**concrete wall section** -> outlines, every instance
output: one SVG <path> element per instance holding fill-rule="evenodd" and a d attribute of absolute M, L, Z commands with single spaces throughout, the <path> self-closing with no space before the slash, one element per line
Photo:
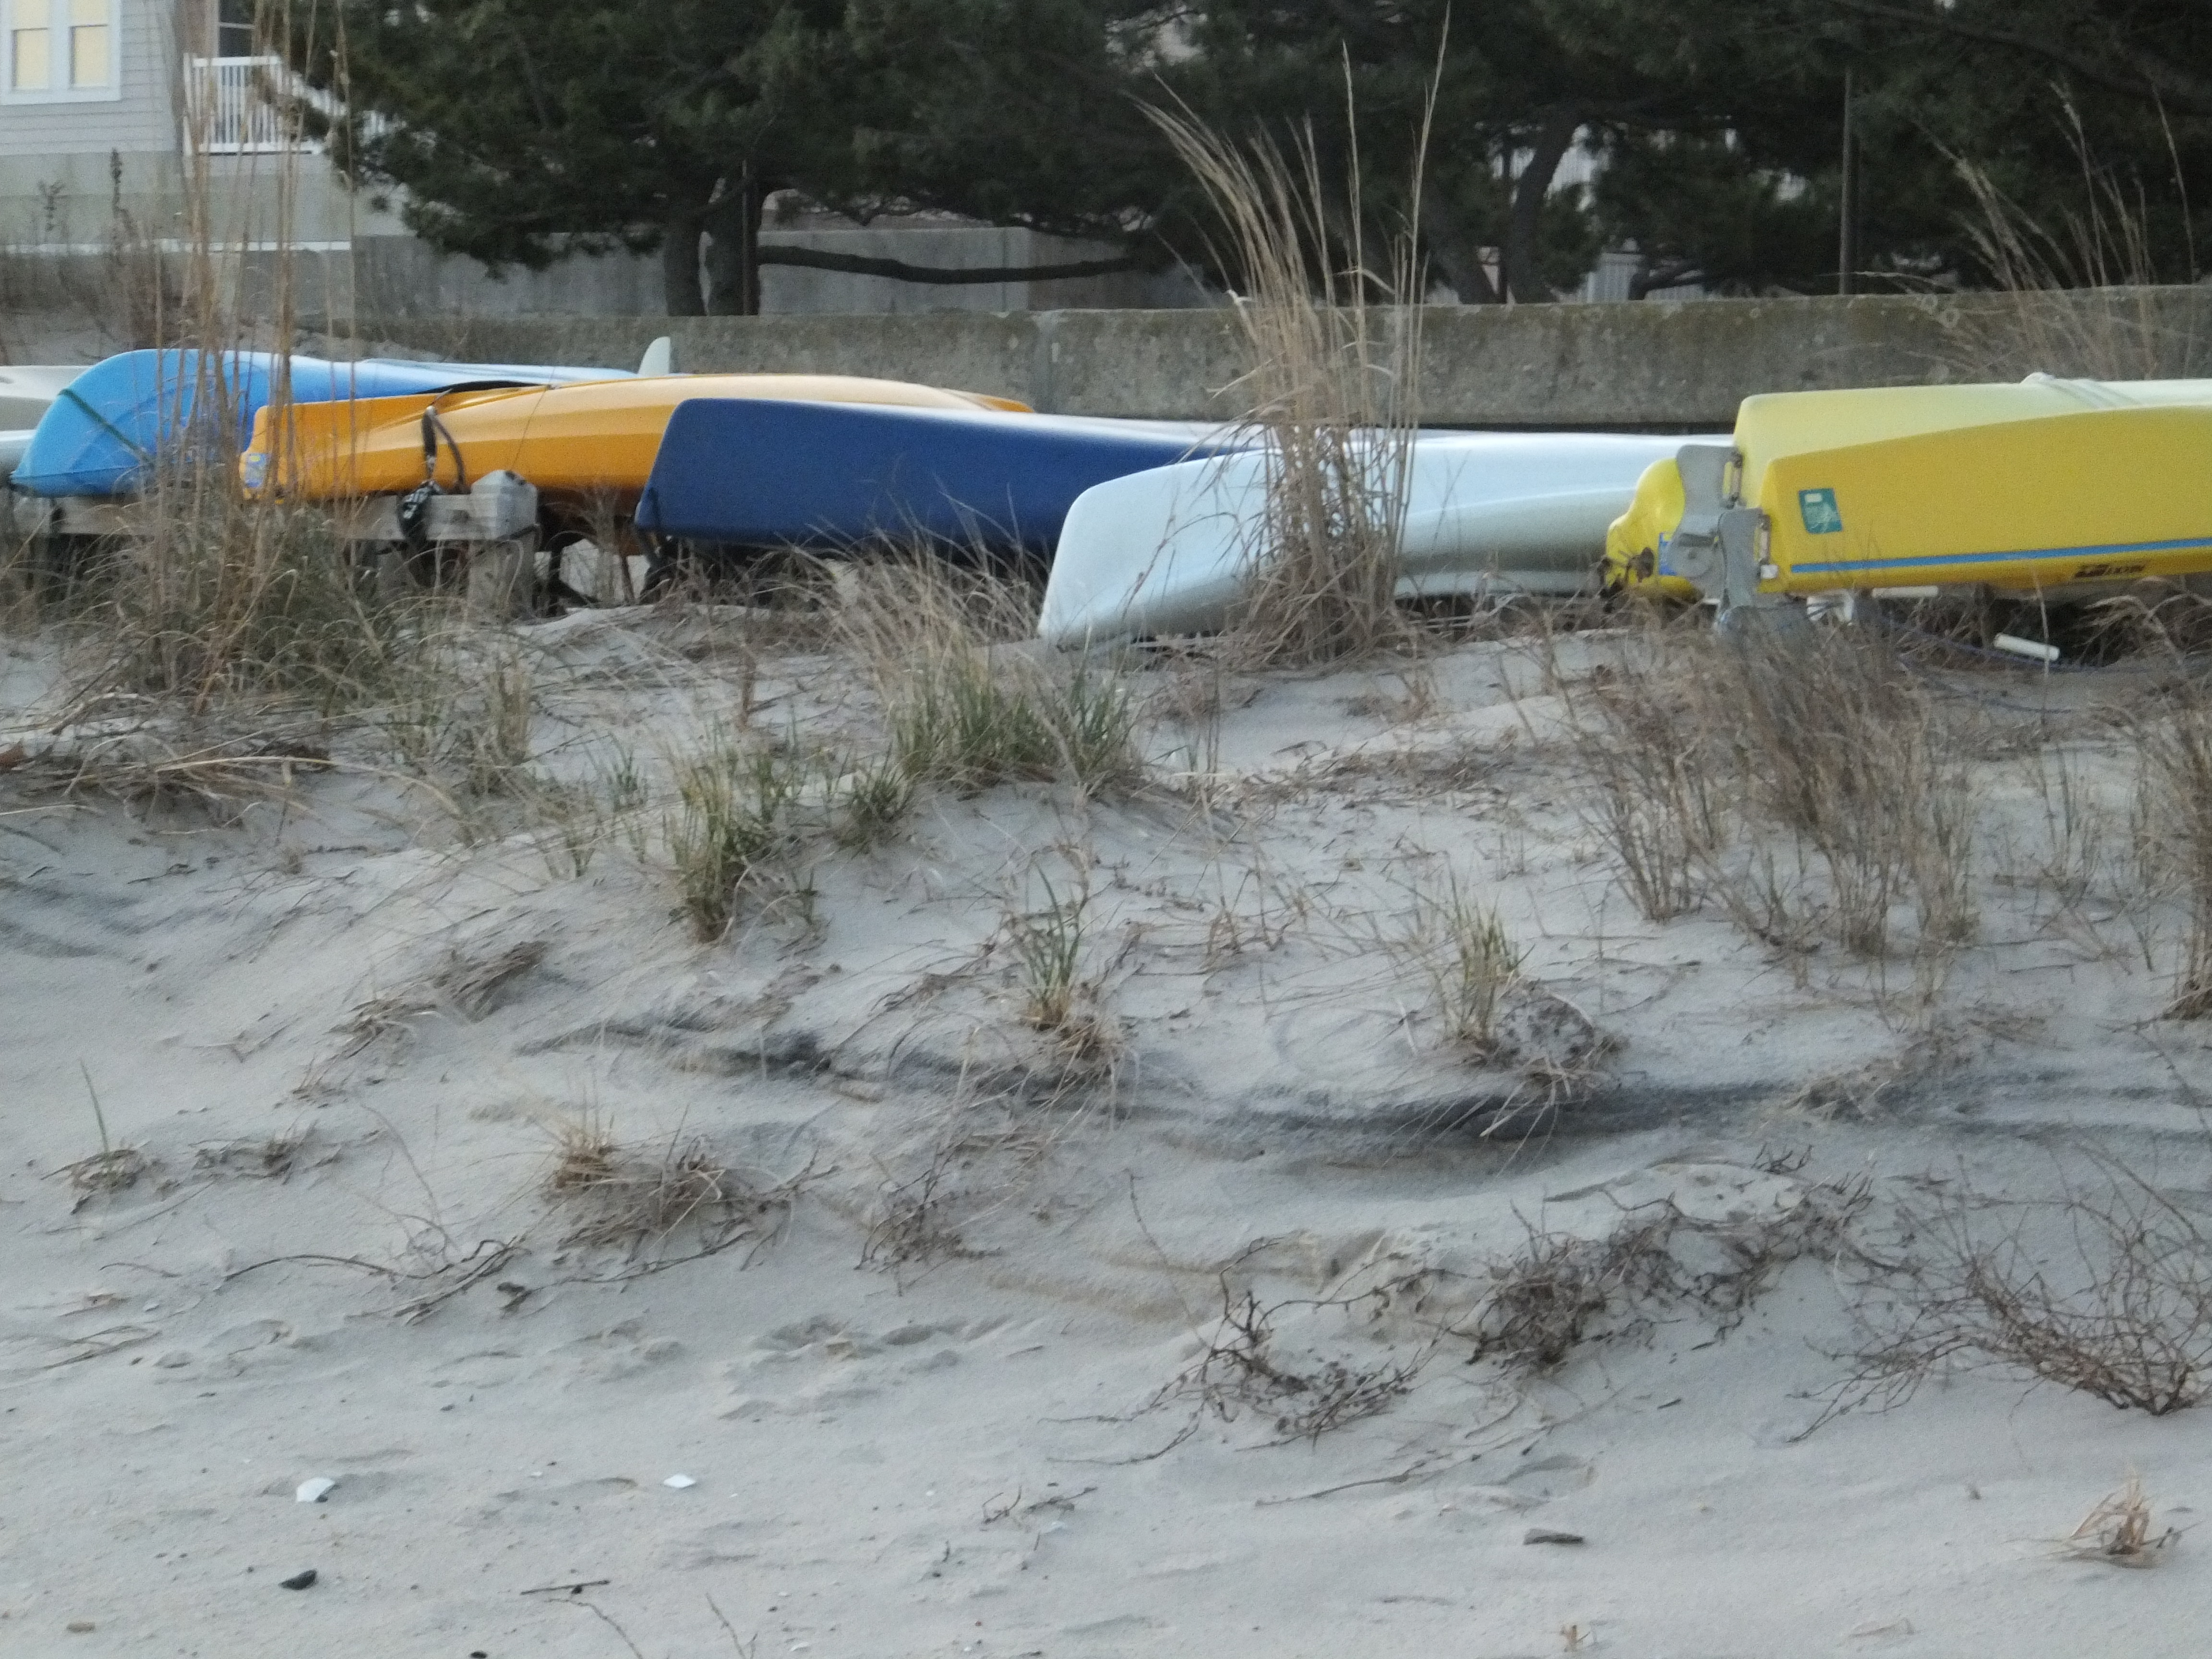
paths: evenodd
<path fill-rule="evenodd" d="M 1916 299 L 1881 297 L 1843 301 L 1793 300 L 1535 307 L 1431 312 L 1425 322 L 1422 401 L 1429 419 L 1455 423 L 1669 424 L 1726 427 L 1742 398 L 1758 392 L 1915 384 L 1948 377 L 1943 356 L 1944 330 L 1937 307 Z"/>
<path fill-rule="evenodd" d="M 190 212 L 185 164 L 173 145 L 168 151 L 93 152 L 0 156 L 0 250 L 32 256 L 106 247 L 118 238 L 119 205 L 136 235 L 166 241 L 191 241 L 204 223 L 208 239 L 216 246 L 260 246 L 283 240 L 313 252 L 385 238 L 410 241 L 394 216 L 376 212 L 367 198 L 349 191 L 323 155 L 226 155 L 206 157 L 201 168 L 207 185 L 200 214 Z"/>
<path fill-rule="evenodd" d="M 1495 426 L 1726 427 L 1746 394 L 1804 387 L 1909 384 L 1944 378 L 1945 318 L 1938 307 L 1913 299 L 1646 305 L 1431 308 L 1424 313 L 1424 417 L 1432 423 Z M 1047 410 L 1082 414 L 1179 418 L 1236 418 L 1247 403 L 1232 386 L 1243 365 L 1236 316 L 1224 309 L 668 319 L 652 318 L 480 319 L 465 324 L 387 318 L 360 325 L 362 335 L 476 358 L 632 367 L 656 333 L 674 337 L 680 368 L 696 371 L 812 371 L 884 375 L 1015 397 Z"/>
<path fill-rule="evenodd" d="M 1041 409 L 1055 412 L 1185 419 L 1241 417 L 1251 401 L 1231 385 L 1244 373 L 1241 331 L 1232 310 L 1217 310 L 1042 313 L 1032 317 L 1028 381 L 1015 395 Z"/>
<path fill-rule="evenodd" d="M 725 318 L 591 317 L 440 319 L 364 318 L 351 331 L 363 342 L 392 343 L 459 359 L 635 368 L 652 339 L 665 334 L 674 339 L 678 368 L 693 373 L 799 372 L 845 374 L 917 381 L 1022 398 L 1030 385 L 1036 345 L 1036 313 L 935 313 L 880 316 Z"/>
<path fill-rule="evenodd" d="M 575 255 L 538 272 L 517 266 L 495 277 L 473 258 L 441 254 L 413 236 L 403 233 L 363 235 L 354 241 L 356 290 L 363 313 L 392 318 L 428 319 L 597 316 L 629 316 L 658 311 L 664 302 L 659 256 L 642 258 L 618 252 L 596 257 Z"/>
<path fill-rule="evenodd" d="M 2212 374 L 2212 289 L 2200 288 L 2051 295 L 1712 301 L 1692 305 L 1536 306 L 1505 308 L 1433 307 L 1424 313 L 1423 418 L 1437 425 L 1726 430 L 1743 398 L 1759 392 L 2012 379 L 2036 370 L 2108 379 Z M 1244 405 L 1231 386 L 1242 362 L 1234 313 L 1215 310 L 670 319 L 648 317 L 433 323 L 392 319 L 360 324 L 361 336 L 483 359 L 633 367 L 655 334 L 672 334 L 684 369 L 813 371 L 882 375 L 1012 396 L 1053 411 L 1130 416 L 1234 419 Z"/>

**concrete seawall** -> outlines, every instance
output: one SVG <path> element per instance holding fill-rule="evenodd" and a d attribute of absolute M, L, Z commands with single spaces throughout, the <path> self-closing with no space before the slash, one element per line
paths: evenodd
<path fill-rule="evenodd" d="M 2016 378 L 2033 371 L 2116 379 L 2212 374 L 2212 289 L 2164 289 L 2051 294 L 1432 308 L 1424 313 L 1423 418 L 1434 424 L 1534 428 L 1573 426 L 1653 430 L 1728 428 L 1742 398 L 1758 392 Z M 654 336 L 672 336 L 679 368 L 694 372 L 799 371 L 878 375 L 1010 396 L 1054 412 L 1160 418 L 1234 418 L 1245 410 L 1233 385 L 1242 368 L 1235 315 L 1220 309 L 720 318 L 362 319 L 357 337 L 477 360 L 633 368 Z"/>

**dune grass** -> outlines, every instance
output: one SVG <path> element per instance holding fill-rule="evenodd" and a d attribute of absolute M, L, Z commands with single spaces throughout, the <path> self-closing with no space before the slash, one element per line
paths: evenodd
<path fill-rule="evenodd" d="M 1346 109 L 1352 141 L 1346 201 L 1334 200 L 1310 126 L 1286 150 L 1267 136 L 1239 144 L 1184 113 L 1156 109 L 1150 113 L 1198 184 L 1224 228 L 1215 259 L 1237 283 L 1235 312 L 1244 349 L 1245 372 L 1231 390 L 1247 402 L 1246 423 L 1263 442 L 1266 509 L 1253 544 L 1244 550 L 1245 586 L 1231 616 L 1231 636 L 1249 666 L 1327 664 L 1406 643 L 1410 633 L 1395 602 L 1401 532 L 1419 410 L 1424 283 L 1417 210 L 1400 233 L 1370 246 L 1370 216 L 1360 197 L 1356 111 Z M 1419 204 L 1428 137 L 1425 113 L 1409 201 Z"/>

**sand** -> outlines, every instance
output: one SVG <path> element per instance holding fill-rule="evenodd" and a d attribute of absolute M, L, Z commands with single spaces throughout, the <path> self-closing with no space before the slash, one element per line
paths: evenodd
<path fill-rule="evenodd" d="M 821 852 L 802 888 L 708 945 L 691 939 L 657 847 L 610 840 L 580 878 L 528 830 L 459 839 L 405 782 L 375 770 L 300 769 L 266 799 L 216 810 L 56 789 L 75 759 L 147 739 L 127 709 L 53 733 L 61 669 L 45 645 L 16 641 L 5 663 L 0 852 L 0 1650 L 34 1654 L 590 1656 L 1640 1655 L 2198 1653 L 2208 1584 L 2194 1526 L 2212 1498 L 2212 1413 L 2148 1417 L 1997 1367 L 1933 1380 L 1902 1404 L 1831 1413 L 1855 1368 L 1856 1275 L 1831 1249 L 1784 1263 L 1738 1318 L 1680 1298 L 1613 1316 L 1548 1374 L 1468 1361 L 1491 1272 L 1537 1232 L 1591 1238 L 1664 1200 L 1720 1227 L 1781 1220 L 1851 1194 L 1853 1237 L 1885 1249 L 1951 1194 L 2050 1200 L 2114 1159 L 2192 1202 L 2209 1186 L 2203 1029 L 2155 1018 L 2171 992 L 2174 937 L 2007 878 L 2047 821 L 2014 759 L 1989 760 L 1978 938 L 1929 988 L 1905 964 L 1784 959 L 1711 913 L 1644 922 L 1600 853 L 1559 735 L 1558 684 L 1525 643 L 1463 646 L 1418 677 L 1146 675 L 1162 697 L 1223 710 L 1147 729 L 1161 783 L 1118 803 L 1037 785 L 928 799 L 907 832 L 871 853 Z M 539 763 L 583 779 L 620 743 L 648 768 L 714 717 L 787 732 L 853 719 L 848 672 L 817 658 L 745 662 L 697 618 L 605 611 L 516 629 L 538 685 Z M 562 1127 L 587 1121 L 649 1162 L 696 1150 L 746 1199 L 718 1235 L 686 1225 L 634 1251 L 568 1242 L 585 1218 L 545 1185 Z M 1510 1060 L 1480 1064 L 1441 1036 L 1420 924 L 1456 875 L 1527 951 Z M 1086 892 L 1083 954 L 1111 1061 L 1073 1066 L 1024 1020 L 1009 920 L 1045 901 Z M 2146 1571 L 2068 1556 L 2054 1543 L 2136 1472 L 2166 1546 Z M 1224 1396 L 1222 1311 L 1249 1295 L 1297 1390 Z M 2095 758 L 2101 681 L 2003 681 L 2004 696 L 2051 697 Z M 1328 1376 L 1372 1382 L 1382 1409 L 1314 1434 L 1298 1416 Z M 1570 681 L 1604 659 L 1601 636 L 1559 647 Z"/>

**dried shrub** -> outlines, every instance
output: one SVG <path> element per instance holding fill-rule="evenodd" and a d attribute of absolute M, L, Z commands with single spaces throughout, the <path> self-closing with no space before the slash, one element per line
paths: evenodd
<path fill-rule="evenodd" d="M 80 1194 L 79 1206 L 93 1196 L 130 1189 L 154 1168 L 152 1161 L 138 1150 L 125 1144 L 106 1147 L 100 1152 L 64 1167 L 61 1173 L 66 1176 L 71 1187 Z"/>
<path fill-rule="evenodd" d="M 1443 1030 L 1451 1042 L 1478 1060 L 1496 1056 L 1502 1048 L 1500 1022 L 1507 996 L 1519 982 L 1528 951 L 1516 945 L 1494 908 L 1479 903 L 1462 888 L 1455 872 L 1441 891 L 1421 895 L 1415 933 L 1423 945 L 1436 1007 Z"/>
<path fill-rule="evenodd" d="M 73 618 L 91 663 L 82 677 L 82 696 L 121 689 L 177 700 L 198 711 L 223 698 L 283 698 L 329 712 L 372 706 L 399 692 L 413 668 L 421 629 L 413 608 L 382 599 L 323 513 L 308 507 L 246 500 L 219 458 L 165 469 L 128 510 L 125 534 L 76 550 L 58 605 Z"/>
<path fill-rule="evenodd" d="M 1221 1283 L 1222 1314 L 1198 1358 L 1154 1397 L 1154 1407 L 1178 1398 L 1196 1400 L 1200 1412 L 1229 1422 L 1246 1409 L 1273 1415 L 1274 1431 L 1279 1440 L 1316 1440 L 1326 1431 L 1379 1414 L 1412 1389 L 1428 1356 L 1426 1349 L 1411 1358 L 1359 1366 L 1331 1357 L 1312 1357 L 1303 1362 L 1285 1359 L 1278 1350 L 1274 1322 L 1285 1308 L 1351 1307 L 1351 1303 L 1302 1302 L 1263 1305 L 1249 1290 L 1238 1297 L 1224 1278 Z"/>
<path fill-rule="evenodd" d="M 2143 659 L 2183 661 L 2212 649 L 2212 586 L 2202 575 L 2140 581 L 2124 593 L 2085 606 L 2081 621 L 2083 637 L 2081 657 L 2101 661 Z"/>
<path fill-rule="evenodd" d="M 1808 638 L 1726 637 L 1677 629 L 1651 632 L 1577 699 L 1577 744 L 1596 798 L 1592 814 L 1640 909 L 1653 920 L 1680 914 L 1707 892 L 1750 934 L 1799 950 L 1824 932 L 1856 954 L 1879 958 L 1890 950 L 1893 909 L 1909 903 L 1917 917 L 1916 951 L 1938 956 L 1972 939 L 1978 924 L 1972 897 L 1974 798 L 1966 763 L 1973 735 L 1936 707 L 1884 639 L 1860 629 L 1825 630 Z"/>
<path fill-rule="evenodd" d="M 836 767 L 831 790 L 835 817 L 833 832 L 838 843 L 848 851 L 863 852 L 892 837 L 905 825 L 915 801 L 915 782 L 893 755 L 880 754 L 854 757 Z"/>
<path fill-rule="evenodd" d="M 1050 1037 L 1066 1060 L 1079 1067 L 1097 1067 L 1113 1059 L 1121 1050 L 1121 1028 L 1103 1003 L 1103 988 L 1097 976 L 1085 973 L 1090 890 L 1087 868 L 1078 866 L 1076 883 L 1064 894 L 1041 870 L 1036 876 L 1045 902 L 1033 910 L 1008 912 L 1006 927 L 1014 948 L 1018 976 L 1024 996 L 1024 1023 Z"/>
<path fill-rule="evenodd" d="M 2087 192 L 2084 205 L 2045 217 L 2007 195 L 1983 167 L 1961 161 L 1958 168 L 1980 212 L 1966 228 L 1997 292 L 1985 300 L 1946 310 L 1949 364 L 1962 380 L 2011 381 L 2035 373 L 2115 380 L 2193 377 L 2203 374 L 2207 343 L 2198 337 L 2185 290 L 2179 305 L 2160 271 L 2140 175 L 2100 161 L 2070 98 L 2060 92 L 2060 107 Z"/>
<path fill-rule="evenodd" d="M 727 932 L 744 893 L 760 887 L 800 843 L 805 830 L 799 816 L 810 769 L 805 757 L 788 750 L 741 743 L 727 733 L 715 733 L 703 752 L 677 761 L 674 777 L 678 805 L 664 825 L 669 854 L 676 872 L 682 906 L 700 940 L 714 941 Z"/>
<path fill-rule="evenodd" d="M 1824 1418 L 1865 1403 L 1884 1408 L 1905 1401 L 1930 1376 L 1994 1366 L 2098 1397 L 2115 1407 L 2162 1416 L 2200 1404 L 2212 1389 L 2212 1243 L 2171 1199 L 2124 1172 L 2113 1172 L 2106 1189 L 2045 1206 L 1984 1200 L 1962 1184 L 1935 1211 L 1905 1217 L 1907 1243 L 1898 1260 L 1870 1283 L 1859 1313 L 1866 1330 L 1853 1376 L 1837 1393 Z"/>
<path fill-rule="evenodd" d="M 252 1179 L 282 1180 L 289 1177 L 309 1138 L 308 1131 L 204 1146 L 195 1148 L 194 1168 L 200 1172 L 221 1176 L 235 1176 Z"/>
<path fill-rule="evenodd" d="M 966 1244 L 957 1212 L 960 1206 L 954 1185 L 955 1154 L 946 1147 L 915 1176 L 886 1185 L 875 1208 L 861 1251 L 860 1266 L 893 1272 L 974 1254 Z"/>
<path fill-rule="evenodd" d="M 1687 913 L 1698 904 L 1700 872 L 1712 865 L 1729 837 L 1709 732 L 1695 702 L 1676 696 L 1666 679 L 1638 663 L 1596 680 L 1590 696 L 1595 718 L 1577 726 L 1577 752 L 1593 787 L 1595 826 L 1640 913 L 1656 923 Z"/>
<path fill-rule="evenodd" d="M 71 1209 L 81 1209 L 96 1196 L 129 1189 L 155 1168 L 154 1162 L 135 1146 L 117 1142 L 110 1136 L 103 1107 L 88 1067 L 81 1060 L 80 1065 L 100 1145 L 99 1152 L 62 1168 L 58 1173 L 67 1177 L 71 1187 L 79 1195 Z"/>
<path fill-rule="evenodd" d="M 550 941 L 532 939 L 483 957 L 455 952 L 428 983 L 445 1002 L 468 1021 L 481 1020 L 500 1005 L 511 985 L 542 963 L 550 948 Z"/>
<path fill-rule="evenodd" d="M 2154 1536 L 2150 1507 L 2139 1477 L 2132 1474 L 2124 1486 L 2100 1500 L 2057 1547 L 2069 1559 L 2100 1561 L 2131 1568 L 2151 1567 L 2164 1559 L 2164 1552 L 2180 1534 L 2172 1527 Z"/>
<path fill-rule="evenodd" d="M 1591 1237 L 1528 1227 L 1527 1242 L 1517 1254 L 1492 1265 L 1490 1286 L 1462 1334 L 1473 1340 L 1472 1361 L 1495 1360 L 1510 1374 L 1526 1376 L 1556 1370 L 1588 1343 L 1632 1336 L 1647 1328 L 1652 1310 L 1667 1305 L 1693 1305 L 1716 1317 L 1723 1331 L 1732 1328 L 1789 1263 L 1807 1257 L 1834 1256 L 1845 1248 L 1847 1230 L 1869 1203 L 1869 1189 L 1861 1182 L 1808 1185 L 1788 1209 L 1737 1220 L 1711 1220 L 1686 1214 L 1670 1199 L 1627 1209 L 1608 1231 Z"/>
<path fill-rule="evenodd" d="M 456 949 L 439 968 L 403 990 L 373 997 L 356 1005 L 337 1030 L 349 1039 L 341 1054 L 355 1055 L 381 1038 L 407 1034 L 418 1017 L 447 1013 L 472 1022 L 483 1019 L 503 1003 L 511 988 L 541 963 L 550 948 L 548 941 L 530 941 L 484 955 Z"/>
<path fill-rule="evenodd" d="M 959 1092 L 938 1117 L 885 1158 L 870 1217 L 860 1265 L 892 1273 L 981 1254 L 964 1235 L 982 1217 L 1009 1204 L 1027 1187 L 1056 1141 L 1055 1127 L 1034 1109 L 1034 1098 L 1016 1089 L 969 1090 L 975 1079 L 963 1079 Z"/>
<path fill-rule="evenodd" d="M 2180 966 L 2166 1017 L 2194 1020 L 2212 1012 L 2212 708 L 2201 688 L 2192 684 L 2174 688 L 2158 712 L 2136 726 L 2146 785 L 2143 817 L 2160 826 L 2159 837 L 2167 858 L 2179 872 L 2188 915 Z"/>
<path fill-rule="evenodd" d="M 1892 905 L 1911 898 L 1918 912 L 1922 942 L 1933 947 L 1954 945 L 1971 936 L 1975 923 L 1965 885 L 1970 872 L 1971 798 L 1960 749 L 1886 641 L 1856 629 L 1817 634 L 1810 642 L 1757 639 L 1724 641 L 1712 657 L 1718 672 L 1717 712 L 1735 711 L 1729 733 L 1740 775 L 1776 822 L 1802 835 L 1818 853 L 1828 875 L 1833 930 L 1848 950 L 1871 957 L 1885 953 Z"/>
<path fill-rule="evenodd" d="M 702 1139 L 674 1137 L 656 1150 L 623 1144 L 603 1122 L 586 1117 L 555 1126 L 553 1154 L 539 1185 L 543 1195 L 570 1219 L 562 1245 L 583 1249 L 613 1249 L 655 1268 L 720 1253 L 737 1244 L 763 1244 L 779 1231 L 797 1190 L 797 1182 L 765 1185 L 748 1181 L 728 1168 Z"/>
<path fill-rule="evenodd" d="M 1650 1216 L 1631 1215 L 1609 1234 L 1594 1240 L 1531 1230 L 1521 1254 L 1492 1267 L 1492 1282 L 1470 1329 L 1475 1360 L 1495 1359 L 1511 1373 L 1547 1372 L 1562 1364 L 1585 1342 L 1594 1325 L 1626 1308 L 1674 1295 L 1680 1277 L 1668 1249 L 1680 1213 L 1669 1203 Z"/>
<path fill-rule="evenodd" d="M 194 808 L 216 823 L 235 822 L 247 806 L 258 802 L 291 802 L 299 775 L 328 769 L 333 763 L 323 745 L 264 731 L 228 736 L 177 728 L 157 710 L 142 708 L 146 723 L 133 728 L 108 721 L 76 743 L 55 744 L 9 769 L 17 785 L 35 793 L 100 796 L 149 810 Z"/>

